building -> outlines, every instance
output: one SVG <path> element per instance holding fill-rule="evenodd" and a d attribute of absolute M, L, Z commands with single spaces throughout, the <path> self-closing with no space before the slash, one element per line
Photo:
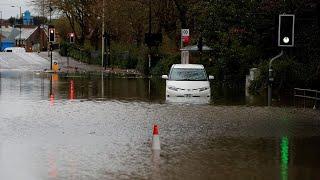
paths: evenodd
<path fill-rule="evenodd" d="M 15 45 L 19 47 L 24 47 L 28 53 L 29 52 L 45 50 L 47 46 L 47 34 L 45 30 L 42 27 L 38 26 L 39 27 L 29 28 L 21 28 L 21 34 L 19 28 L 19 33 L 15 38 Z"/>

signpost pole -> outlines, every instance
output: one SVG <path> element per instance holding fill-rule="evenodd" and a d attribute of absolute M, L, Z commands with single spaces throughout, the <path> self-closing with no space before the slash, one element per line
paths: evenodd
<path fill-rule="evenodd" d="M 182 50 L 185 42 L 188 43 L 189 41 L 189 35 L 190 37 L 189 29 L 181 29 L 181 64 L 189 64 L 189 52 L 185 51 Z"/>

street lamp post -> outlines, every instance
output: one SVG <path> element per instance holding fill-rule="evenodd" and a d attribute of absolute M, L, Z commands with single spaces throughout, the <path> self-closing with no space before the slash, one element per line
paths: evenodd
<path fill-rule="evenodd" d="M 19 35 L 19 42 L 18 46 L 21 47 L 21 36 L 22 32 L 21 27 L 22 29 L 21 25 L 22 27 L 22 13 L 21 6 L 19 6 L 19 19 L 18 24 L 19 22 L 18 26 L 19 24 L 19 32 L 20 30 Z M 13 5 L 11 6 L 12 8 L 16 7 L 18 7 Z"/>
<path fill-rule="evenodd" d="M 53 61 L 52 52 L 53 49 L 52 48 L 53 43 L 51 41 L 50 44 L 50 64 L 51 62 L 50 66 L 50 70 L 52 70 L 52 65 Z M 51 6 L 51 1 L 49 1 L 49 25 L 51 25 L 51 21 L 52 20 L 51 17 L 52 19 L 51 15 L 52 17 L 52 12 L 53 10 Z M 49 33 L 49 29 L 48 30 L 48 35 Z M 49 26 L 47 27 L 49 28 Z"/>
<path fill-rule="evenodd" d="M 1 20 L 0 27 L 0 47 L 1 47 L 0 51 L 1 51 L 3 47 L 1 46 L 3 46 L 2 43 L 2 22 L 3 24 L 2 15 L 2 11 L 0 11 L 0 22 Z"/>
<path fill-rule="evenodd" d="M 152 5 L 151 0 L 149 0 L 149 37 L 151 37 L 152 27 L 152 16 L 151 7 Z M 151 54 L 151 46 L 149 43 L 148 48 L 149 48 L 148 61 L 148 74 L 150 74 L 151 64 L 152 55 Z"/>

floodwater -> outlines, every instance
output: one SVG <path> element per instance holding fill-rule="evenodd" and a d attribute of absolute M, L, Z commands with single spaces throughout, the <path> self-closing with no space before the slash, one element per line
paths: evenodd
<path fill-rule="evenodd" d="M 265 107 L 265 97 L 245 97 L 245 92 L 229 93 L 214 90 L 211 104 L 165 103 L 165 82 L 159 79 L 150 79 L 120 78 L 97 75 L 62 74 L 56 75 L 8 70 L 0 72 L 0 179 L 22 179 L 27 180 L 50 179 L 209 179 L 319 179 L 320 161 L 319 149 L 320 145 L 320 114 L 318 110 L 279 106 L 271 108 Z M 161 152 L 151 152 L 152 124 L 158 124 L 160 128 Z"/>

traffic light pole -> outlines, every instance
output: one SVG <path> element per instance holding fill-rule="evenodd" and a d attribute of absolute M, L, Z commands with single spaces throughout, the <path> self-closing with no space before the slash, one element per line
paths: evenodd
<path fill-rule="evenodd" d="M 281 50 L 281 53 L 271 59 L 269 63 L 269 70 L 268 85 L 268 104 L 269 108 L 271 106 L 272 96 L 272 83 L 274 80 L 273 76 L 273 72 L 272 65 L 273 61 L 279 58 L 283 55 L 283 50 Z"/>
<path fill-rule="evenodd" d="M 53 59 L 52 52 L 52 47 L 53 43 L 51 41 L 50 46 L 50 61 L 51 65 L 50 68 L 52 70 Z"/>

